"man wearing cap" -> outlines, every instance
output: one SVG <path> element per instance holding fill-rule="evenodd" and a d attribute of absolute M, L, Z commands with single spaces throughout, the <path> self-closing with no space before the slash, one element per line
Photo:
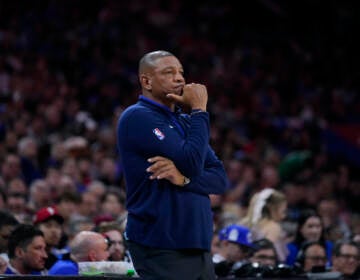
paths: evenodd
<path fill-rule="evenodd" d="M 240 262 L 246 262 L 248 259 L 248 255 L 249 251 L 252 247 L 252 239 L 250 230 L 247 227 L 239 225 L 233 224 L 222 229 L 219 233 L 220 246 L 218 253 L 214 254 L 212 259 L 215 266 L 215 272 L 219 275 L 218 271 L 222 270 L 221 274 L 225 272 L 227 275 L 232 268 L 235 263 L 238 267 Z"/>
<path fill-rule="evenodd" d="M 64 221 L 63 217 L 59 214 L 58 210 L 54 207 L 49 207 L 42 208 L 36 213 L 34 221 L 34 225 L 43 232 L 46 245 L 46 249 L 48 256 L 45 265 L 46 269 L 50 269 L 53 265 L 59 258 L 55 252 L 55 248 L 59 243 L 62 233 L 62 225 Z"/>

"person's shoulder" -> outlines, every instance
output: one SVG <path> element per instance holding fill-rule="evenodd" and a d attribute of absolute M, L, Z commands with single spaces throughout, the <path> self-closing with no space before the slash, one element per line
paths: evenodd
<path fill-rule="evenodd" d="M 276 222 L 271 220 L 268 220 L 262 224 L 262 231 L 263 231 L 265 236 L 271 235 L 272 236 L 280 236 L 282 232 L 282 230 L 280 224 Z"/>
<path fill-rule="evenodd" d="M 298 249 L 300 247 L 293 241 L 289 242 L 288 241 L 287 246 L 290 248 L 294 248 Z"/>
<path fill-rule="evenodd" d="M 78 273 L 78 266 L 74 261 L 70 260 L 58 260 L 50 269 L 48 273 L 50 275 L 77 275 Z"/>
<path fill-rule="evenodd" d="M 136 104 L 131 105 L 124 110 L 121 114 L 121 117 L 129 115 L 133 113 L 139 112 L 140 113 L 144 110 L 146 110 L 146 107 L 143 106 L 138 103 L 134 103 Z"/>
<path fill-rule="evenodd" d="M 4 272 L 4 274 L 9 275 L 15 275 L 18 274 L 14 271 L 8 266 L 7 266 Z"/>
<path fill-rule="evenodd" d="M 273 220 L 269 220 L 269 226 L 272 227 L 277 228 L 281 228 L 281 227 L 280 223 L 277 222 Z"/>
<path fill-rule="evenodd" d="M 287 243 L 287 246 L 290 251 L 291 249 L 294 250 L 298 250 L 299 248 L 299 247 L 296 243 L 292 241 L 292 242 Z"/>
<path fill-rule="evenodd" d="M 266 219 L 265 219 L 261 221 L 261 227 L 264 229 L 276 229 L 276 230 L 281 228 L 280 224 L 272 220 Z"/>
<path fill-rule="evenodd" d="M 150 108 L 142 105 L 138 103 L 137 103 L 128 107 L 122 112 L 120 117 L 120 121 L 129 119 L 130 118 L 145 117 L 147 118 L 152 115 L 149 115 L 150 112 L 152 112 Z"/>

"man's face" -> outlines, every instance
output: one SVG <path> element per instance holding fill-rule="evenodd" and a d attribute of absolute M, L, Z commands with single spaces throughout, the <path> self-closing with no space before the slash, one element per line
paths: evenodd
<path fill-rule="evenodd" d="M 105 239 L 106 238 L 101 237 L 98 241 L 95 242 L 93 250 L 95 251 L 95 256 L 93 260 L 91 261 L 104 261 L 108 260 L 109 256 L 108 245 Z"/>
<path fill-rule="evenodd" d="M 317 244 L 316 244 L 307 248 L 306 253 L 305 251 L 304 271 L 309 272 L 311 271 L 313 267 L 324 267 L 326 264 L 326 254 L 325 249 L 321 246 Z"/>
<path fill-rule="evenodd" d="M 115 230 L 112 230 L 105 233 L 108 237 L 110 239 L 110 243 L 109 252 L 111 261 L 119 261 L 123 260 L 124 256 L 125 249 L 122 236 L 119 231 Z"/>
<path fill-rule="evenodd" d="M 73 201 L 62 201 L 61 203 L 56 206 L 58 206 L 58 210 L 62 217 L 64 217 L 64 219 L 68 219 L 70 218 L 72 214 L 76 212 L 77 206 Z"/>
<path fill-rule="evenodd" d="M 87 216 L 92 217 L 97 214 L 98 210 L 98 206 L 99 202 L 97 197 L 94 194 L 90 193 L 83 193 L 82 198 L 82 202 L 80 205 L 80 209 L 79 209 L 81 214 Z"/>
<path fill-rule="evenodd" d="M 151 73 L 148 74 L 150 86 L 149 90 L 152 94 L 152 97 L 157 101 L 161 103 L 168 102 L 166 95 L 170 93 L 180 95 L 182 94 L 182 89 L 185 83 L 185 80 L 183 74 L 183 69 L 181 64 L 177 58 L 173 56 L 165 56 L 167 57 L 159 58 L 156 62 L 156 67 L 149 72 Z"/>
<path fill-rule="evenodd" d="M 50 219 L 46 221 L 39 224 L 39 229 L 43 232 L 45 241 L 48 246 L 51 247 L 57 246 L 59 242 L 61 237 L 62 229 L 61 224 L 57 221 L 54 219 Z"/>
<path fill-rule="evenodd" d="M 7 203 L 7 207 L 9 211 L 16 215 L 17 214 L 21 214 L 25 212 L 26 206 L 26 201 L 24 196 L 18 195 L 12 195 L 8 197 Z"/>
<path fill-rule="evenodd" d="M 271 266 L 275 266 L 276 264 L 276 254 L 274 250 L 269 248 L 270 249 L 261 249 L 254 253 L 254 254 L 251 259 L 252 262 L 256 262 L 261 264 L 262 265 Z"/>
<path fill-rule="evenodd" d="M 120 203 L 118 198 L 113 194 L 108 194 L 105 199 L 105 200 L 102 204 L 102 208 L 104 213 L 109 213 L 115 215 L 119 215 L 122 209 L 122 205 Z"/>
<path fill-rule="evenodd" d="M 23 263 L 24 267 L 29 271 L 33 270 L 38 271 L 43 270 L 45 267 L 45 261 L 47 258 L 45 239 L 41 236 L 36 236 L 30 244 L 24 249 L 20 249 L 21 252 L 19 256 L 18 256 Z"/>
<path fill-rule="evenodd" d="M 9 249 L 7 249 L 8 243 L 8 239 L 12 230 L 13 230 L 15 226 L 13 225 L 4 225 L 0 230 L 0 252 L 5 252 Z"/>
<path fill-rule="evenodd" d="M 243 249 L 239 244 L 232 242 L 227 242 L 226 247 L 227 254 L 226 255 L 226 259 L 231 262 L 235 262 L 244 260 L 246 256 L 246 251 L 245 253 Z"/>
<path fill-rule="evenodd" d="M 339 256 L 333 256 L 333 266 L 334 270 L 338 271 L 344 274 L 345 275 L 352 275 L 355 271 L 357 267 L 359 264 L 359 251 L 357 247 L 352 245 L 351 245 L 346 244 L 341 247 L 340 254 Z"/>

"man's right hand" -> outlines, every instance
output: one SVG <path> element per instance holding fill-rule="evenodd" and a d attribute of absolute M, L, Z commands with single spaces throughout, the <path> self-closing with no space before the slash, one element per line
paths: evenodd
<path fill-rule="evenodd" d="M 186 84 L 183 89 L 183 93 L 181 96 L 174 94 L 169 94 L 166 96 L 174 101 L 174 102 L 182 104 L 189 107 L 193 110 L 195 109 L 199 109 L 203 111 L 206 111 L 207 104 L 208 98 L 207 90 L 205 86 L 205 85 L 194 83 L 190 83 L 192 84 Z"/>
<path fill-rule="evenodd" d="M 148 177 L 152 180 L 156 179 L 160 180 L 161 179 L 165 179 L 169 181 L 173 184 L 179 186 L 183 186 L 184 184 L 184 175 L 182 175 L 171 160 L 167 158 L 159 156 L 154 156 L 156 157 L 149 158 L 148 160 L 151 164 L 147 169 L 146 171 L 152 173 L 150 177 Z"/>

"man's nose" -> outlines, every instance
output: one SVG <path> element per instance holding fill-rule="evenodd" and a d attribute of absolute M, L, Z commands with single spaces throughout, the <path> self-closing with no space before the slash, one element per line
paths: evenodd
<path fill-rule="evenodd" d="M 180 72 L 176 72 L 175 76 L 175 80 L 178 81 L 184 81 L 184 77 L 182 73 Z"/>

